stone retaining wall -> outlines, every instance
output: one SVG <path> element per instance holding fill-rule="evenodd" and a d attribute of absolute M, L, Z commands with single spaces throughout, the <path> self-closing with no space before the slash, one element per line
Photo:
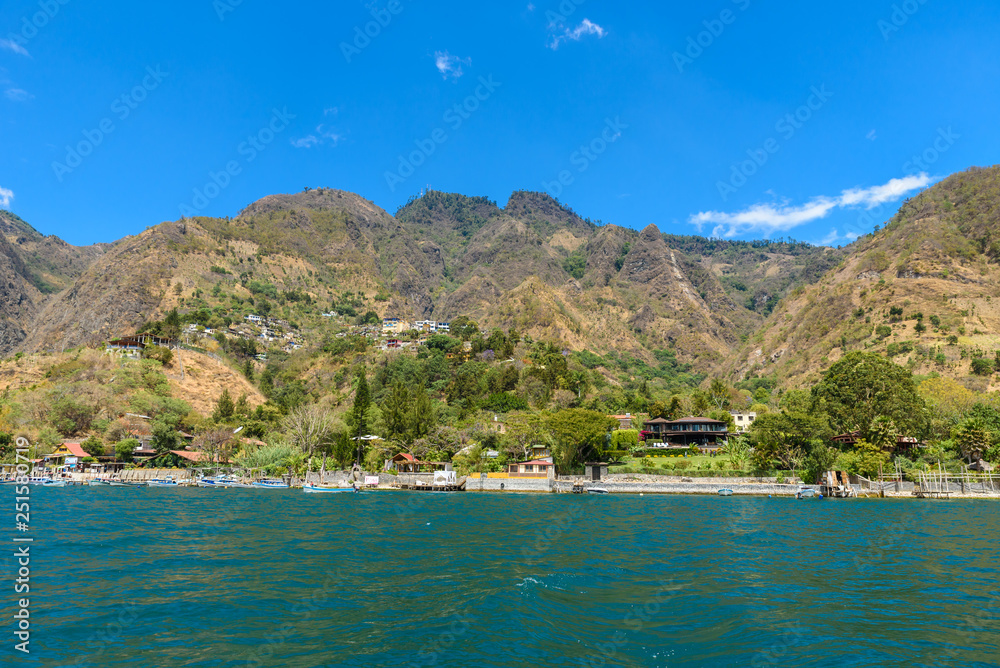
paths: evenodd
<path fill-rule="evenodd" d="M 767 483 L 721 484 L 715 481 L 706 482 L 616 482 L 609 480 L 597 482 L 584 482 L 584 490 L 594 487 L 605 489 L 612 493 L 675 494 L 696 494 L 717 495 L 720 488 L 732 489 L 735 495 L 776 496 L 795 496 L 801 485 Z M 568 493 L 573 491 L 573 481 L 556 481 L 554 492 Z"/>
<path fill-rule="evenodd" d="M 513 478 L 505 479 L 470 477 L 466 480 L 466 491 L 499 492 L 529 492 L 548 493 L 552 491 L 552 481 L 546 478 L 523 479 Z"/>

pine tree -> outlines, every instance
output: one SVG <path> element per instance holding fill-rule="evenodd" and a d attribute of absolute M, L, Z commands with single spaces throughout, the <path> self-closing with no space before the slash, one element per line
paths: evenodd
<path fill-rule="evenodd" d="M 235 410 L 235 405 L 227 388 L 224 388 L 217 402 L 213 415 L 214 422 L 223 422 L 233 417 Z"/>

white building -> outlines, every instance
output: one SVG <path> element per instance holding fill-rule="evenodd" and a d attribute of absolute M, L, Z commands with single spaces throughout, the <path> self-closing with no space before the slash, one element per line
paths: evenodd
<path fill-rule="evenodd" d="M 757 417 L 757 413 L 753 412 L 737 412 L 731 411 L 736 427 L 736 433 L 742 433 L 747 432 Z"/>

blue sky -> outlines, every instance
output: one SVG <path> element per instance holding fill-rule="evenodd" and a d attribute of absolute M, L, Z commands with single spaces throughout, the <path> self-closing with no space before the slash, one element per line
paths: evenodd
<path fill-rule="evenodd" d="M 996 112 L 1000 100 L 1000 6 L 994 1 L 874 0 L 816 3 L 727 0 L 694 3 L 522 2 L 287 2 L 279 9 L 260 0 L 180 0 L 160 3 L 5 0 L 0 9 L 0 202 L 43 232 L 80 244 L 113 240 L 186 213 L 229 217 L 263 195 L 323 186 L 354 191 L 392 212 L 424 188 L 492 197 L 502 206 L 514 189 L 547 190 L 585 217 L 639 229 L 653 222 L 664 232 L 743 238 L 781 237 L 842 244 L 889 218 L 904 197 L 957 170 L 1000 162 Z"/>

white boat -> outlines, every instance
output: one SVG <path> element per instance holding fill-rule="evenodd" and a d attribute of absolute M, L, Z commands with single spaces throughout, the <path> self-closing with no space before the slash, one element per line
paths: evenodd
<path fill-rule="evenodd" d="M 241 482 L 234 477 L 227 475 L 218 475 L 216 476 L 203 478 L 198 481 L 197 486 L 208 488 L 250 488 L 252 485 Z"/>
<path fill-rule="evenodd" d="M 727 488 L 723 488 L 718 490 L 718 495 L 721 496 L 732 496 L 734 492 L 733 491 L 732 489 Z"/>
<path fill-rule="evenodd" d="M 29 484 L 45 487 L 66 487 L 66 480 L 46 479 L 41 481 L 30 482 Z"/>
<path fill-rule="evenodd" d="M 303 485 L 303 491 L 307 493 L 342 493 L 359 492 L 359 490 L 353 487 L 330 487 L 311 484 L 307 484 Z"/>
<path fill-rule="evenodd" d="M 609 494 L 609 490 L 604 488 L 596 487 L 591 487 L 586 490 L 590 494 Z"/>
<path fill-rule="evenodd" d="M 822 498 L 822 495 L 817 493 L 815 489 L 807 487 L 800 487 L 796 494 L 796 499 L 813 498 L 817 497 Z"/>
<path fill-rule="evenodd" d="M 171 476 L 164 478 L 156 478 L 148 480 L 147 483 L 149 487 L 178 487 L 179 483 Z"/>
<path fill-rule="evenodd" d="M 266 479 L 262 479 L 252 483 L 251 487 L 255 488 L 272 489 L 286 489 L 290 488 L 290 485 L 280 480 Z"/>

